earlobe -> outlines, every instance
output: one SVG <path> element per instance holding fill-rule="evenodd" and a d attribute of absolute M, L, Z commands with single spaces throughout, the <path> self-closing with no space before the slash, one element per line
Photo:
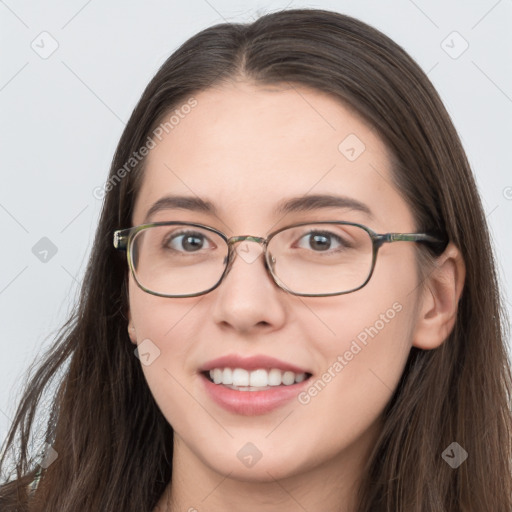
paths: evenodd
<path fill-rule="evenodd" d="M 436 265 L 423 284 L 423 292 L 414 331 L 413 346 L 425 350 L 429 350 L 439 347 L 447 338 L 453 330 L 457 317 L 459 300 L 463 289 L 466 271 L 461 252 L 453 243 L 449 243 L 442 255 L 437 258 Z"/>

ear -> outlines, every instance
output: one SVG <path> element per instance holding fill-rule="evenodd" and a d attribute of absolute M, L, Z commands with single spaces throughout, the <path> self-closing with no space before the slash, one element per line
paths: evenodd
<path fill-rule="evenodd" d="M 464 260 L 458 248 L 450 242 L 441 256 L 437 257 L 434 269 L 427 277 L 423 285 L 422 295 L 418 309 L 418 314 L 413 336 L 413 346 L 426 350 L 437 348 L 445 341 L 452 331 L 456 321 L 458 309 L 458 303 L 463 289 L 466 271 Z"/>
<path fill-rule="evenodd" d="M 135 328 L 133 324 L 130 311 L 128 311 L 128 332 L 130 339 L 133 344 L 137 345 L 137 340 Z"/>

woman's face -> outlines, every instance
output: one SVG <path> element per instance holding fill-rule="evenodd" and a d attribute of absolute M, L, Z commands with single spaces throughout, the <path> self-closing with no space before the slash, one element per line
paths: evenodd
<path fill-rule="evenodd" d="M 268 274 L 254 242 L 242 242 L 232 268 L 218 288 L 205 295 L 187 298 L 163 298 L 143 292 L 130 275 L 129 289 L 131 340 L 142 345 L 142 368 L 153 396 L 175 433 L 175 456 L 183 465 L 241 480 L 267 481 L 336 467 L 336 475 L 364 465 L 380 428 L 379 419 L 399 381 L 414 338 L 415 320 L 420 298 L 413 243 L 398 242 L 381 246 L 372 278 L 365 287 L 350 294 L 326 297 L 297 297 L 279 288 Z M 309 221 L 340 220 L 364 224 L 378 233 L 415 231 L 413 217 L 404 200 L 392 184 L 388 152 L 383 143 L 371 128 L 331 96 L 303 87 L 270 88 L 239 82 L 195 94 L 197 105 L 185 111 L 149 153 L 144 177 L 133 214 L 133 225 L 162 221 L 191 221 L 215 227 L 228 235 L 252 235 L 261 237 L 290 224 Z M 276 206 L 286 201 L 314 195 L 331 195 L 358 200 L 371 212 L 339 206 L 321 206 L 307 210 L 275 213 Z M 280 378 L 287 382 L 259 391 L 229 389 L 228 385 L 211 383 L 203 371 L 212 367 L 229 382 L 229 368 L 243 384 L 247 372 L 264 369 L 253 378 Z M 168 207 L 145 218 L 154 202 L 171 195 L 199 198 L 214 205 L 216 212 Z M 288 379 L 300 381 L 304 372 L 310 378 L 290 385 Z M 254 256 L 243 258 L 247 250 Z"/>

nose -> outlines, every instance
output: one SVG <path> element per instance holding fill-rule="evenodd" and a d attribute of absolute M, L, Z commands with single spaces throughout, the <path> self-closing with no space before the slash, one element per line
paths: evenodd
<path fill-rule="evenodd" d="M 279 288 L 268 271 L 264 257 L 262 244 L 254 237 L 246 239 L 240 236 L 241 240 L 234 240 L 232 257 L 229 263 L 227 272 L 218 288 L 212 292 L 213 308 L 213 320 L 225 329 L 230 328 L 237 331 L 245 333 L 264 330 L 269 331 L 282 327 L 286 318 L 285 301 L 286 292 Z"/>

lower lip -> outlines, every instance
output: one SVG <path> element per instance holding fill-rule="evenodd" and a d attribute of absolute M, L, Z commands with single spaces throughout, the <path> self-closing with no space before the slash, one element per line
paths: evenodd
<path fill-rule="evenodd" d="M 283 385 L 260 391 L 239 391 L 231 389 L 220 384 L 216 384 L 210 381 L 205 375 L 201 374 L 201 378 L 208 393 L 214 402 L 230 412 L 247 416 L 252 416 L 264 414 L 272 411 L 292 400 L 297 397 L 303 387 L 309 384 L 309 379 L 287 386 Z"/>

